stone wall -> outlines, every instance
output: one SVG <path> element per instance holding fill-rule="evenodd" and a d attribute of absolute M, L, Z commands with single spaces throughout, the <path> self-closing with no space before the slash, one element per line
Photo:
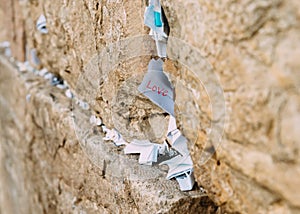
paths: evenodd
<path fill-rule="evenodd" d="M 104 143 L 101 136 L 104 134 L 98 129 L 91 129 L 89 122 L 90 111 L 77 108 L 72 111 L 74 105 L 71 100 L 67 98 L 61 90 L 52 86 L 45 80 L 29 71 L 19 72 L 11 62 L 0 56 L 1 121 L 0 126 L 1 141 L 0 160 L 1 165 L 0 176 L 0 213 L 179 213 L 189 213 L 202 212 L 213 213 L 218 208 L 208 197 L 205 193 L 197 190 L 186 193 L 180 191 L 175 181 L 166 181 L 166 171 L 158 167 L 142 166 L 138 164 L 137 157 L 124 155 L 119 148 L 110 143 Z M 79 120 L 80 129 L 87 133 L 86 142 L 80 141 L 79 132 L 74 124 L 74 114 L 76 115 L 75 120 Z"/>
<path fill-rule="evenodd" d="M 165 62 L 165 68 L 176 89 L 176 115 L 180 128 L 189 140 L 189 148 L 194 162 L 195 174 L 198 185 L 204 187 L 210 199 L 219 207 L 217 211 L 231 213 L 297 213 L 300 209 L 300 200 L 298 192 L 300 168 L 299 155 L 300 142 L 297 138 L 300 106 L 299 89 L 300 78 L 298 57 L 300 48 L 300 4 L 295 0 L 284 1 L 278 0 L 213 1 L 193 0 L 167 1 L 161 0 L 170 28 L 170 37 L 168 43 L 168 58 Z M 137 93 L 136 89 L 145 73 L 151 55 L 155 55 L 155 44 L 146 36 L 149 30 L 142 24 L 146 1 L 92 1 L 11 1 L 1 2 L 0 15 L 5 17 L 7 21 L 0 20 L 1 31 L 0 38 L 11 42 L 13 55 L 23 61 L 25 54 L 30 61 L 30 49 L 36 49 L 41 65 L 34 65 L 38 69 L 43 67 L 62 77 L 79 97 L 88 101 L 93 113 L 100 115 L 106 125 L 110 128 L 116 127 L 127 140 L 146 138 L 160 142 L 165 134 L 168 117 L 162 110 Z M 160 184 L 172 186 L 163 189 L 162 198 L 173 195 L 173 199 L 167 200 L 164 212 L 187 212 L 189 205 L 191 213 L 216 210 L 208 198 L 187 196 L 180 193 L 173 182 L 166 184 L 161 180 L 156 184 L 146 179 L 149 184 L 149 197 L 155 199 L 143 202 L 139 195 L 144 193 L 139 182 L 130 180 L 119 184 L 119 180 L 102 178 L 103 163 L 94 157 L 100 157 L 88 149 L 93 147 L 80 147 L 70 125 L 66 125 L 65 98 L 54 99 L 46 95 L 50 89 L 42 89 L 43 83 L 32 82 L 5 66 L 1 68 L 1 135 L 5 144 L 1 141 L 2 161 L 3 192 L 1 200 L 6 200 L 7 207 L 0 207 L 4 211 L 12 208 L 11 213 L 16 213 L 14 194 L 20 195 L 20 203 L 27 205 L 24 213 L 57 211 L 70 212 L 74 209 L 111 211 L 123 210 L 159 212 L 163 200 L 155 197 L 161 189 Z M 35 27 L 37 19 L 42 14 L 46 15 L 49 34 L 41 34 Z M 33 97 L 28 104 L 25 100 L 26 92 L 22 88 L 30 88 Z M 103 156 L 108 155 L 109 148 L 100 147 Z M 115 154 L 118 160 L 127 161 L 119 152 Z M 159 170 L 153 173 L 161 179 L 164 175 Z M 78 113 L 80 119 L 85 118 L 84 114 Z M 114 190 L 116 181 L 120 186 Z M 104 197 L 101 190 L 109 195 Z M 32 168 L 37 168 L 36 172 L 32 173 Z"/>

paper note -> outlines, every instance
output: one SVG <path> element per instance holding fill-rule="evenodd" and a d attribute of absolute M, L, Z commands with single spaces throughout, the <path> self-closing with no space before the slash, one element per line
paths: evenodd
<path fill-rule="evenodd" d="M 31 49 L 30 53 L 31 57 L 31 62 L 36 66 L 40 65 L 40 61 L 37 55 L 37 53 L 36 49 Z"/>
<path fill-rule="evenodd" d="M 139 164 L 150 165 L 152 165 L 152 162 L 157 162 L 158 153 L 161 146 L 160 144 L 156 144 L 152 143 L 148 140 L 134 140 L 129 144 L 127 144 L 124 150 L 125 154 L 140 154 L 139 159 Z"/>
<path fill-rule="evenodd" d="M 45 68 L 44 68 L 40 70 L 39 69 L 38 74 L 39 76 L 43 76 L 43 77 L 47 74 L 49 73 L 47 69 Z"/>
<path fill-rule="evenodd" d="M 167 175 L 167 179 L 170 179 L 180 175 L 188 171 L 193 169 L 193 163 L 191 159 L 190 155 L 184 156 L 179 155 L 169 160 L 165 161 L 159 164 L 161 165 L 165 164 L 169 166 L 169 170 Z"/>
<path fill-rule="evenodd" d="M 38 18 L 36 26 L 39 31 L 44 34 L 47 34 L 48 33 L 48 29 L 46 27 L 46 19 L 44 15 L 43 14 Z"/>
<path fill-rule="evenodd" d="M 167 137 L 169 141 L 171 144 L 172 148 L 173 148 L 177 151 L 182 155 L 185 156 L 189 154 L 189 151 L 187 145 L 188 140 L 186 139 L 178 129 L 175 130 L 169 133 Z"/>
<path fill-rule="evenodd" d="M 166 51 L 167 47 L 167 35 L 164 33 L 163 28 L 156 28 L 156 30 L 151 29 L 149 35 L 155 40 L 157 51 L 158 56 L 162 58 L 167 57 Z"/>
<path fill-rule="evenodd" d="M 144 24 L 150 28 L 153 29 L 155 29 L 156 25 L 155 27 L 154 18 L 154 5 L 150 4 L 148 5 L 150 6 L 146 7 L 144 15 Z"/>
<path fill-rule="evenodd" d="M 102 120 L 97 116 L 93 115 L 90 117 L 90 123 L 94 125 L 100 126 L 102 124 Z"/>
<path fill-rule="evenodd" d="M 69 98 L 72 99 L 74 96 L 70 89 L 68 89 L 65 91 L 65 95 Z"/>
<path fill-rule="evenodd" d="M 141 84 L 138 88 L 139 91 L 147 97 L 154 103 L 171 115 L 174 116 L 174 96 L 173 92 L 174 90 L 167 76 L 164 74 L 163 69 L 163 61 L 160 59 L 156 60 L 152 59 L 149 64 L 148 67 L 148 71 L 143 80 Z"/>
<path fill-rule="evenodd" d="M 52 86 L 55 86 L 59 84 L 63 84 L 63 79 L 59 77 L 55 76 L 52 77 L 54 78 L 52 78 L 50 83 L 51 83 Z M 43 73 L 42 75 L 44 75 Z"/>
<path fill-rule="evenodd" d="M 149 34 L 155 41 L 157 49 L 157 53 L 159 57 L 163 57 L 161 58 L 167 57 L 166 50 L 167 44 L 167 40 L 168 36 L 165 34 L 164 29 L 164 24 L 162 20 L 162 14 L 161 5 L 159 1 L 160 0 L 150 0 L 149 5 L 146 9 L 144 15 L 144 24 L 147 26 L 151 29 Z"/>
<path fill-rule="evenodd" d="M 178 155 L 180 155 L 180 153 L 170 147 L 169 146 L 167 142 L 166 141 L 161 145 L 160 143 L 159 151 L 159 155 L 158 155 L 156 164 L 159 164 L 165 161 L 173 158 Z"/>
<path fill-rule="evenodd" d="M 168 165 L 169 169 L 167 176 L 167 180 L 168 179 L 176 178 L 182 191 L 187 191 L 192 189 L 195 182 L 194 176 L 193 173 L 193 164 L 190 155 L 186 155 L 188 156 L 177 156 L 169 160 L 163 162 L 159 164 L 161 165 L 164 164 Z"/>
<path fill-rule="evenodd" d="M 176 177 L 175 177 L 178 183 L 179 183 L 180 189 L 182 191 L 187 191 L 192 190 L 193 186 L 194 186 L 195 180 L 194 175 L 192 170 L 189 170 L 180 175 Z"/>
<path fill-rule="evenodd" d="M 102 131 L 106 133 L 106 136 L 102 139 L 107 141 L 109 140 L 113 141 L 116 146 L 119 146 L 127 144 L 127 143 L 123 138 L 121 134 L 115 129 L 109 130 L 111 129 L 109 129 L 104 126 L 102 126 Z"/>
<path fill-rule="evenodd" d="M 168 127 L 168 131 L 166 132 L 170 133 L 172 131 L 177 129 L 176 120 L 176 118 L 174 116 L 170 115 Z"/>

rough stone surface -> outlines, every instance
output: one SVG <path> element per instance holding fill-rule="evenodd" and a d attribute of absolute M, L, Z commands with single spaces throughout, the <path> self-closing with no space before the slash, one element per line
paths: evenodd
<path fill-rule="evenodd" d="M 299 212 L 299 196 L 297 189 L 299 185 L 299 141 L 297 137 L 299 119 L 299 70 L 300 66 L 299 61 L 294 57 L 299 54 L 300 40 L 299 34 L 300 26 L 299 18 L 300 4 L 296 1 L 195 1 L 191 0 L 174 2 L 162 1 L 169 21 L 172 36 L 180 39 L 197 48 L 206 62 L 212 66 L 212 71 L 217 75 L 224 92 L 226 107 L 226 119 L 224 134 L 214 157 L 205 164 L 201 162 L 202 149 L 207 140 L 207 123 L 201 114 L 206 115 L 210 118 L 214 116 L 212 111 L 205 107 L 208 103 L 206 99 L 191 99 L 193 90 L 188 91 L 188 80 L 194 80 L 193 71 L 201 77 L 205 72 L 199 67 L 193 67 L 191 72 L 183 78 L 182 84 L 186 86 L 187 90 L 178 90 L 177 97 L 181 97 L 180 103 L 192 106 L 190 116 L 182 119 L 182 124 L 190 124 L 190 118 L 198 118 L 199 123 L 183 130 L 186 135 L 195 134 L 199 137 L 190 144 L 190 149 L 193 157 L 198 182 L 207 188 L 212 199 L 228 211 L 236 211 L 244 213 L 266 213 Z M 196 61 L 189 52 L 172 45 L 169 49 L 169 54 L 176 56 L 182 61 Z M 194 90 L 201 91 L 198 86 L 192 86 Z M 199 130 L 197 134 L 191 130 Z"/>
<path fill-rule="evenodd" d="M 214 213 L 218 208 L 204 193 L 198 190 L 185 193 L 180 191 L 175 181 L 169 181 L 165 179 L 167 170 L 157 166 L 152 167 L 139 165 L 137 161 L 137 156 L 130 156 L 124 155 L 121 149 L 108 142 L 102 140 L 103 132 L 89 124 L 89 111 L 82 110 L 65 97 L 63 91 L 50 85 L 47 81 L 28 72 L 19 73 L 7 60 L 1 57 L 0 62 L 1 73 L 0 78 L 0 88 L 2 92 L 0 99 L 1 120 L 0 127 L 1 143 L 0 158 L 1 162 L 0 179 L 0 213 L 7 213 L 194 213 L 198 212 L 207 213 Z M 27 94 L 31 94 L 30 99 L 26 99 Z"/>
<path fill-rule="evenodd" d="M 0 18 L 1 16 L 0 25 L 1 30 L 0 35 L 0 42 L 7 41 L 9 41 L 11 45 L 11 47 L 10 47 L 14 53 L 14 57 L 20 61 L 24 61 L 25 59 L 25 43 L 26 37 L 25 39 L 24 19 L 21 4 L 18 2 L 11 0 L 7 1 L 1 1 L 0 4 Z"/>
<path fill-rule="evenodd" d="M 196 181 L 205 188 L 210 198 L 219 206 L 219 212 L 258 213 L 300 213 L 299 182 L 300 167 L 299 142 L 298 138 L 300 117 L 300 100 L 299 96 L 300 72 L 300 64 L 298 59 L 300 47 L 300 1 L 264 0 L 224 1 L 190 0 L 169 1 L 161 0 L 170 28 L 170 38 L 168 44 L 169 59 L 165 61 L 165 68 L 175 86 L 176 96 L 176 116 L 180 128 L 189 140 L 189 146 L 195 166 Z M 136 89 L 146 71 L 147 65 L 151 55 L 155 55 L 155 44 L 146 36 L 148 29 L 143 26 L 143 14 L 146 1 L 95 1 L 91 0 L 79 1 L 20 1 L 24 19 L 27 51 L 36 47 L 42 66 L 61 76 L 79 96 L 89 102 L 94 112 L 100 115 L 109 128 L 116 127 L 127 140 L 147 138 L 161 143 L 165 134 L 168 117 L 164 112 L 138 93 Z M 47 122 L 34 122 L 46 133 L 48 122 L 55 121 L 52 106 L 50 104 L 47 110 L 42 110 L 34 118 L 45 118 L 49 114 Z M 44 36 L 35 29 L 36 20 L 43 12 L 46 16 L 49 33 Z M 15 134 L 16 130 L 11 130 L 5 139 L 13 139 L 11 145 L 24 146 L 24 151 L 29 150 L 28 144 L 20 144 L 23 134 Z M 14 94 L 1 99 L 10 106 L 22 106 L 21 100 L 14 100 Z M 75 160 L 91 166 L 76 143 L 76 153 L 83 154 Z M 95 193 L 84 206 L 94 206 L 92 202 L 104 200 Z M 51 200 L 36 195 L 37 200 L 59 201 L 61 209 L 66 205 L 55 196 Z M 45 145 L 31 151 L 43 151 L 56 138 L 52 137 Z M 37 97 L 31 106 L 39 106 L 41 97 Z M 67 134 L 60 129 L 49 129 L 58 132 L 62 137 Z M 9 10 L 1 9 L 0 15 L 7 13 L 14 17 Z M 119 207 L 128 206 L 126 197 Z M 106 205 L 113 206 L 116 202 L 107 200 Z M 94 164 L 93 152 L 87 154 Z M 11 35 L 1 32 L 0 38 Z M 0 27 L 7 25 L 0 19 Z M 50 135 L 41 134 L 40 140 Z M 81 179 L 74 176 L 74 183 Z M 138 189 L 138 183 L 130 186 Z M 108 188 L 113 181 L 107 181 Z M 39 161 L 40 155 L 36 157 L 35 162 Z M 29 169 L 33 165 L 24 164 Z M 17 154 L 13 158 L 23 157 Z M 86 179 L 84 185 L 90 185 Z M 6 99 L 13 99 L 10 104 Z M 5 31 L 10 31 L 9 25 Z M 32 88 L 39 88 L 38 84 Z M 18 107 L 18 111 L 25 110 Z M 136 209 L 132 204 L 132 210 Z"/>

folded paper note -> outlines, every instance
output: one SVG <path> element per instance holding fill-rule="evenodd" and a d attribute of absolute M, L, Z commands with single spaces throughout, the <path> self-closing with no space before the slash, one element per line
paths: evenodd
<path fill-rule="evenodd" d="M 129 144 L 127 144 L 124 150 L 125 154 L 140 154 L 139 159 L 139 164 L 150 165 L 152 165 L 152 162 L 157 162 L 157 159 L 160 148 L 163 145 L 151 143 L 149 140 L 134 140 Z"/>
<path fill-rule="evenodd" d="M 52 77 L 54 78 L 52 78 L 50 83 L 51 83 L 52 86 L 55 86 L 59 84 L 63 84 L 63 79 L 59 77 L 55 76 Z M 42 72 L 41 73 L 41 76 L 47 74 Z M 44 69 L 40 70 L 42 71 Z M 40 72 L 39 73 L 40 75 Z"/>
<path fill-rule="evenodd" d="M 31 94 L 27 94 L 26 97 L 26 101 L 29 102 L 31 97 Z"/>
<path fill-rule="evenodd" d="M 195 181 L 194 182 L 193 169 L 193 164 L 190 155 L 186 156 L 177 156 L 169 160 L 165 161 L 159 164 L 161 165 L 165 164 L 168 165 L 169 169 L 167 176 L 167 180 L 168 179 L 176 178 L 179 184 L 182 191 L 187 191 L 192 189 Z"/>
<path fill-rule="evenodd" d="M 72 99 L 74 96 L 70 89 L 68 89 L 65 91 L 65 95 L 69 98 Z"/>
<path fill-rule="evenodd" d="M 2 49 L 3 47 L 4 51 L 4 55 L 7 57 L 11 57 L 11 53 L 10 42 L 6 41 L 0 43 L 0 48 Z"/>
<path fill-rule="evenodd" d="M 154 103 L 171 115 L 174 116 L 174 94 L 173 92 L 174 90 L 167 76 L 164 74 L 163 69 L 163 61 L 160 59 L 157 60 L 153 59 L 149 62 L 148 69 L 148 71 L 146 75 L 145 75 L 141 84 L 138 88 L 139 91 L 147 97 Z"/>
<path fill-rule="evenodd" d="M 49 73 L 48 70 L 46 68 L 44 68 L 38 71 L 38 74 L 39 76 L 43 76 L 43 77 Z M 55 80 L 57 80 L 55 79 Z M 56 78 L 56 77 L 55 77 Z"/>
<path fill-rule="evenodd" d="M 188 156 L 177 156 L 169 160 L 165 161 L 159 164 L 167 164 L 169 167 L 169 171 L 167 177 L 167 179 L 176 178 L 176 179 L 179 184 L 180 190 L 183 191 L 187 191 L 192 189 L 194 185 L 195 181 L 193 170 L 193 163 L 190 155 L 186 155 Z"/>
<path fill-rule="evenodd" d="M 174 116 L 170 115 L 168 127 L 168 131 L 167 132 L 169 133 L 177 129 L 176 120 L 176 118 Z"/>
<path fill-rule="evenodd" d="M 46 27 L 46 19 L 44 15 L 43 14 L 38 18 L 36 26 L 39 31 L 43 34 L 47 34 L 48 33 L 48 29 Z"/>
<path fill-rule="evenodd" d="M 182 156 L 180 155 L 168 160 L 161 163 L 159 164 L 161 165 L 165 164 L 169 166 L 169 170 L 167 175 L 167 179 L 170 179 L 180 175 L 187 171 L 192 170 L 193 168 L 193 163 L 191 159 L 190 155 L 186 156 Z"/>
<path fill-rule="evenodd" d="M 159 164 L 165 161 L 173 158 L 178 155 L 180 155 L 180 153 L 170 147 L 166 141 L 165 140 L 163 145 L 160 144 L 157 160 L 158 161 L 154 164 Z"/>
<path fill-rule="evenodd" d="M 144 24 L 150 28 L 151 29 L 149 35 L 154 39 L 156 43 L 157 51 L 158 56 L 163 58 L 167 56 L 166 54 L 167 40 L 168 37 L 164 31 L 164 24 L 162 20 L 162 12 L 161 5 L 159 1 L 160 0 L 150 0 L 149 5 L 146 9 L 144 15 Z"/>
<path fill-rule="evenodd" d="M 158 56 L 162 58 L 167 57 L 166 53 L 167 43 L 167 36 L 163 31 L 163 29 L 161 33 L 157 32 L 156 32 L 151 29 L 149 35 L 155 40 L 157 51 Z"/>
<path fill-rule="evenodd" d="M 187 145 L 187 140 L 182 134 L 179 129 L 177 129 L 176 121 L 175 117 L 174 117 L 170 115 L 167 138 L 172 147 L 182 155 L 185 156 L 189 155 L 189 153 Z"/>
<path fill-rule="evenodd" d="M 189 151 L 187 145 L 187 140 L 178 129 L 175 130 L 169 133 L 167 137 L 169 141 L 171 144 L 172 148 L 173 148 L 177 151 L 182 155 L 185 156 L 189 154 Z"/>
<path fill-rule="evenodd" d="M 115 129 L 109 130 L 111 129 L 106 128 L 103 124 L 102 129 L 104 133 L 105 131 L 106 135 L 106 136 L 102 139 L 107 141 L 109 140 L 113 141 L 116 146 L 119 146 L 127 144 L 127 143 L 123 138 L 121 134 Z"/>
<path fill-rule="evenodd" d="M 17 65 L 20 72 L 24 72 L 28 70 L 27 69 L 26 62 L 29 62 L 27 61 L 23 62 L 25 63 L 21 62 L 17 62 Z"/>
<path fill-rule="evenodd" d="M 193 186 L 194 186 L 195 180 L 194 175 L 192 170 L 190 170 L 183 173 L 183 174 L 176 177 L 175 177 L 177 181 L 179 184 L 181 191 L 187 191 L 192 190 Z"/>
<path fill-rule="evenodd" d="M 100 126 L 102 124 L 102 120 L 97 116 L 93 115 L 90 117 L 90 123 L 95 125 Z"/>
<path fill-rule="evenodd" d="M 31 57 L 31 62 L 34 63 L 32 64 L 36 66 L 40 65 L 40 61 L 37 55 L 37 53 L 36 49 L 31 49 L 30 53 Z"/>
<path fill-rule="evenodd" d="M 154 29 L 156 28 L 154 20 L 154 5 L 150 2 L 148 7 L 146 7 L 144 15 L 144 24 L 149 27 L 149 28 Z"/>
<path fill-rule="evenodd" d="M 160 0 L 151 0 L 149 1 L 149 5 L 150 6 L 146 7 L 144 15 L 144 24 L 155 31 L 159 31 L 164 28 L 163 27 L 162 17 L 161 13 L 162 13 L 161 9 L 161 5 L 159 1 Z"/>
<path fill-rule="evenodd" d="M 76 104 L 77 104 L 84 110 L 89 110 L 89 104 L 88 103 L 78 99 L 79 98 L 75 98 L 75 100 Z"/>

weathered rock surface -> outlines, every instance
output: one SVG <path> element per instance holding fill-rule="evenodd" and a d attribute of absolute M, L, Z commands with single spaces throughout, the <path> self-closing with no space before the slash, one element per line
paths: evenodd
<path fill-rule="evenodd" d="M 189 0 L 171 1 L 161 0 L 170 26 L 170 38 L 168 44 L 169 59 L 165 63 L 165 68 L 175 86 L 176 94 L 176 110 L 177 120 L 182 131 L 189 140 L 189 146 L 195 166 L 195 173 L 198 183 L 206 189 L 210 198 L 226 212 L 253 213 L 296 213 L 300 211 L 299 185 L 300 161 L 299 151 L 300 145 L 298 138 L 300 117 L 300 99 L 299 95 L 300 73 L 299 55 L 300 45 L 300 3 L 295 0 L 284 1 L 280 0 L 224 1 Z M 147 65 L 151 55 L 155 55 L 155 44 L 146 36 L 148 29 L 143 26 L 143 14 L 146 3 L 142 1 L 100 1 L 87 0 L 83 1 L 20 1 L 19 10 L 23 12 L 27 51 L 36 48 L 42 66 L 61 76 L 78 95 L 89 102 L 94 112 L 100 115 L 107 127 L 116 127 L 128 141 L 134 138 L 146 138 L 161 142 L 164 136 L 168 118 L 164 112 L 138 93 L 136 89 L 146 71 Z M 43 12 L 46 16 L 49 33 L 44 36 L 35 29 L 36 20 Z M 48 109 L 32 118 L 44 118 L 49 113 L 48 122 L 37 123 L 45 132 L 49 121 L 56 121 L 51 113 L 53 106 L 49 105 Z M 21 144 L 22 134 L 16 134 L 12 131 L 5 139 L 13 139 L 14 145 L 21 145 L 26 152 L 31 144 Z M 76 143 L 76 152 L 83 155 L 75 161 L 85 163 L 93 169 Z M 0 38 L 16 42 L 9 33 L 1 33 Z M 4 104 L 9 98 L 14 100 L 10 105 L 20 106 L 14 98 L 14 94 L 2 99 Z M 14 17 L 10 11 L 1 9 L 0 14 L 11 14 L 6 17 Z M 39 106 L 41 97 L 37 97 L 31 106 Z M 39 144 L 32 144 L 41 146 L 36 151 L 43 151 L 46 147 Z M 62 208 L 66 205 L 54 196 L 52 200 L 58 200 Z M 53 129 L 65 136 L 65 131 Z M 0 27 L 8 25 L 0 20 Z M 93 202 L 107 199 L 93 198 Z M 206 145 L 214 145 L 216 152 L 211 147 Z M 108 186 L 114 181 L 106 181 Z M 92 158 L 92 153 L 88 153 L 88 157 Z M 122 206 L 128 206 L 125 200 Z M 40 139 L 46 137 L 42 133 Z M 8 3 L 4 8 L 11 7 Z M 55 140 L 49 138 L 49 143 Z M 41 157 L 37 156 L 35 162 Z"/>
<path fill-rule="evenodd" d="M 180 191 L 175 181 L 169 181 L 165 179 L 167 173 L 165 169 L 155 166 L 151 167 L 139 165 L 136 156 L 125 156 L 121 149 L 108 142 L 103 142 L 101 131 L 89 124 L 89 111 L 82 110 L 65 97 L 63 91 L 50 85 L 47 81 L 28 72 L 19 73 L 8 61 L 1 57 L 0 62 L 1 73 L 0 78 L 1 100 L 0 104 L 1 116 L 0 130 L 1 140 L 0 160 L 1 165 L 0 176 L 0 213 L 7 213 L 143 213 L 214 213 L 218 207 L 205 194 L 198 190 L 185 193 Z"/>
<path fill-rule="evenodd" d="M 197 48 L 208 63 L 213 67 L 212 71 L 217 75 L 224 92 L 226 107 L 226 121 L 223 138 L 214 157 L 204 164 L 200 161 L 203 147 L 207 139 L 206 123 L 202 115 L 214 116 L 205 107 L 203 111 L 190 111 L 190 117 L 182 120 L 182 124 L 190 124 L 190 118 L 198 118 L 199 123 L 191 128 L 199 131 L 198 137 L 190 146 L 194 162 L 198 182 L 208 189 L 213 200 L 219 204 L 223 204 L 226 210 L 247 213 L 266 213 L 299 212 L 299 198 L 298 192 L 299 180 L 299 153 L 300 143 L 297 138 L 299 118 L 299 73 L 300 63 L 294 58 L 299 54 L 300 42 L 299 33 L 300 29 L 299 14 L 300 4 L 296 1 L 214 1 L 177 1 L 176 3 L 162 0 L 169 22 L 172 36 L 185 41 L 190 45 Z M 186 91 L 179 89 L 176 97 L 181 97 L 180 103 L 194 103 L 200 106 L 207 103 L 206 99 L 191 99 L 193 90 L 189 91 L 190 96 L 186 96 Z M 173 45 L 169 47 L 170 55 L 181 57 L 186 61 L 197 61 L 190 53 Z M 193 74 L 182 77 L 184 86 L 189 79 L 194 79 Z M 198 67 L 191 70 L 200 76 L 205 72 Z M 192 131 L 187 128 L 182 130 L 188 136 Z M 219 112 L 223 112 L 222 106 L 217 106 Z M 195 85 L 192 89 L 200 91 Z"/>

